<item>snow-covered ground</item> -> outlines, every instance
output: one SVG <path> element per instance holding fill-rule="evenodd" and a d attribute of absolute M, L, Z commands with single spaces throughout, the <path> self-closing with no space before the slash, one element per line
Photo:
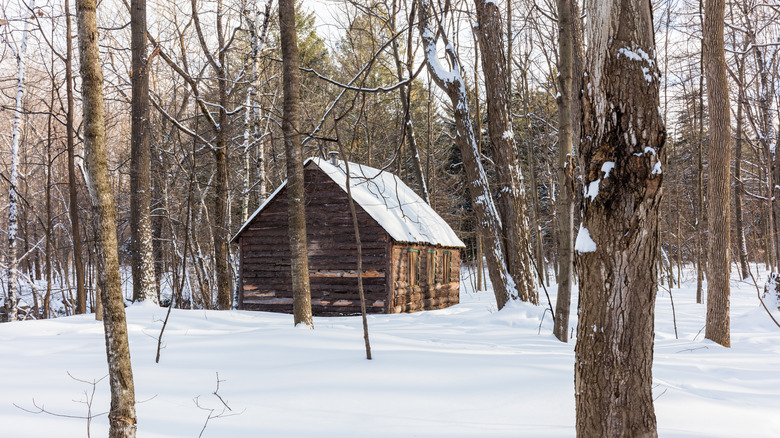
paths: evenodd
<path fill-rule="evenodd" d="M 315 318 L 315 331 L 292 327 L 291 315 L 236 311 L 174 311 L 165 333 L 161 361 L 155 364 L 156 339 L 166 310 L 139 303 L 127 309 L 136 392 L 139 437 L 197 437 L 205 427 L 203 437 L 574 437 L 573 343 L 561 344 L 551 334 L 551 319 L 541 308 L 517 303 L 498 313 L 491 292 L 474 292 L 465 279 L 460 305 L 443 310 L 411 314 L 370 316 L 369 323 L 374 360 L 365 361 L 360 317 Z M 760 306 L 753 283 L 732 280 L 732 348 L 727 349 L 703 339 L 705 305 L 695 304 L 695 281 L 673 290 L 679 340 L 675 338 L 669 293 L 660 290 L 657 301 L 654 385 L 659 432 L 662 437 L 778 437 L 780 428 L 780 330 Z M 91 400 L 92 436 L 107 435 L 108 382 L 100 380 L 92 399 L 92 385 L 81 381 L 99 380 L 107 374 L 102 325 L 90 315 L 0 325 L 0 437 L 87 437 L 87 420 L 24 412 L 42 407 L 55 414 L 85 417 Z M 215 394 L 219 374 L 218 394 L 232 410 L 227 410 Z M 549 294 L 555 299 L 554 285 Z"/>

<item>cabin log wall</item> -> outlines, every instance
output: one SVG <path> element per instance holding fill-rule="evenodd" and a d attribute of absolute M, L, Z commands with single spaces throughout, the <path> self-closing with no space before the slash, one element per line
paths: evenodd
<path fill-rule="evenodd" d="M 368 313 L 400 313 L 444 308 L 459 303 L 460 249 L 420 244 L 399 243 L 391 239 L 387 232 L 356 203 L 362 248 L 363 282 Z M 360 313 L 360 303 L 357 283 L 357 249 L 347 193 L 314 165 L 304 169 L 310 282 L 312 297 L 312 310 L 315 315 L 339 315 Z M 292 300 L 286 190 L 284 187 L 240 234 L 238 305 L 240 309 L 292 313 Z M 416 284 L 410 284 L 409 249 L 418 251 L 420 269 Z M 436 267 L 433 282 L 428 277 L 428 251 L 434 251 Z M 445 251 L 450 252 L 450 262 L 446 269 L 443 265 Z M 450 282 L 442 282 L 445 269 L 450 272 Z"/>
<path fill-rule="evenodd" d="M 414 312 L 424 310 L 442 309 L 459 303 L 460 249 L 436 247 L 428 245 L 411 245 L 398 243 L 392 246 L 391 251 L 392 306 L 390 313 Z M 410 284 L 410 265 L 409 250 L 417 250 L 419 265 L 419 273 L 416 284 Z M 435 275 L 433 283 L 428 281 L 428 251 L 435 251 Z M 444 254 L 445 250 L 450 253 L 450 262 L 448 266 L 443 266 Z M 446 283 L 442 282 L 445 268 L 449 270 L 450 281 Z"/>
<path fill-rule="evenodd" d="M 357 282 L 357 249 L 352 218 L 346 193 L 326 175 L 315 168 L 305 168 L 307 232 L 312 303 L 314 315 L 360 314 L 360 303 Z M 285 187 L 241 234 L 241 284 L 239 303 L 241 309 L 292 313 L 292 299 L 286 192 Z M 363 282 L 368 313 L 385 313 L 387 295 L 386 278 L 388 235 L 360 206 L 356 205 L 362 248 Z"/>

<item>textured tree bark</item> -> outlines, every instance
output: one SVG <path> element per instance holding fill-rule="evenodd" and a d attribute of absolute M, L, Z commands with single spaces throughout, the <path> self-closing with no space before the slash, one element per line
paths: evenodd
<path fill-rule="evenodd" d="M 96 238 L 98 282 L 103 310 L 103 318 L 111 395 L 111 403 L 109 415 L 109 437 L 134 437 L 136 432 L 136 421 L 134 388 L 118 259 L 116 229 L 116 214 L 107 163 L 105 141 L 105 121 L 103 105 L 103 77 L 99 54 L 96 15 L 96 0 L 77 0 L 78 34 L 82 83 L 85 159 L 89 177 L 88 186 L 93 212 L 96 222 Z"/>
<path fill-rule="evenodd" d="M 704 259 L 703 225 L 704 215 L 704 183 L 703 152 L 704 132 L 703 128 L 704 116 L 703 102 L 704 88 L 704 55 L 702 50 L 700 58 L 700 71 L 698 97 L 699 106 L 698 117 L 698 128 L 697 169 L 697 189 L 698 193 L 697 202 L 697 216 L 696 221 L 697 245 L 697 281 L 696 302 L 700 305 L 703 301 Z M 699 16 L 703 17 L 703 0 L 699 0 Z"/>
<path fill-rule="evenodd" d="M 130 226 L 132 259 L 133 301 L 151 300 L 157 303 L 157 297 L 150 207 L 151 203 L 151 157 L 149 133 L 150 128 L 149 117 L 149 76 L 147 66 L 146 21 L 146 0 L 131 0 L 131 83 L 132 87 L 131 108 L 131 149 L 130 172 Z"/>
<path fill-rule="evenodd" d="M 85 273 L 82 255 L 82 247 L 80 223 L 78 212 L 78 194 L 77 190 L 78 180 L 75 168 L 75 151 L 74 138 L 75 134 L 74 121 L 75 110 L 74 105 L 72 67 L 72 39 L 71 18 L 69 0 L 65 0 L 64 6 L 66 18 L 66 53 L 65 70 L 67 105 L 66 123 L 67 153 L 68 166 L 69 214 L 71 225 L 71 234 L 73 245 L 73 257 L 75 273 L 76 291 L 76 314 L 84 314 L 87 310 L 87 299 L 85 285 Z"/>
<path fill-rule="evenodd" d="M 583 100 L 583 130 L 579 153 L 582 179 L 586 189 L 582 202 L 583 215 L 575 246 L 579 256 L 576 266 L 580 281 L 580 304 L 575 367 L 576 425 L 577 435 L 583 437 L 657 437 L 657 426 L 653 407 L 652 382 L 654 307 L 657 288 L 658 233 L 657 220 L 660 201 L 665 134 L 662 116 L 659 110 L 659 71 L 654 59 L 655 51 L 651 3 L 643 0 L 586 0 L 588 53 Z"/>
<path fill-rule="evenodd" d="M 579 101 L 581 85 L 581 27 L 577 2 L 570 0 L 557 0 L 558 13 L 559 75 L 559 97 L 557 102 L 559 111 L 559 143 L 557 168 L 559 193 L 556 204 L 559 209 L 558 217 L 558 244 L 557 249 L 559 268 L 555 319 L 553 333 L 562 342 L 568 342 L 569 321 L 573 267 L 574 187 L 574 178 L 573 141 L 580 138 L 573 136 L 573 124 L 580 125 L 581 107 L 577 106 L 577 111 L 573 111 L 573 102 Z M 575 63 L 578 67 L 577 78 L 575 82 Z"/>
<path fill-rule="evenodd" d="M 502 223 L 494 203 L 485 171 L 482 165 L 479 149 L 471 119 L 465 85 L 460 73 L 460 63 L 454 48 L 446 39 L 446 34 L 439 28 L 435 33 L 428 22 L 430 5 L 427 0 L 419 0 L 418 15 L 419 19 L 418 26 L 423 42 L 427 67 L 433 81 L 446 93 L 454 108 L 453 115 L 455 122 L 455 143 L 461 152 L 465 171 L 467 176 L 469 192 L 477 222 L 478 234 L 484 239 L 485 251 L 489 274 L 494 290 L 498 309 L 502 309 L 508 301 L 519 299 L 515 281 L 508 271 L 502 235 Z M 444 39 L 447 57 L 452 66 L 451 70 L 445 70 L 439 61 L 436 49 L 437 34 Z"/>
<path fill-rule="evenodd" d="M 703 50 L 705 63 L 709 117 L 709 132 L 708 201 L 709 249 L 707 269 L 707 312 L 705 337 L 727 347 L 730 347 L 730 320 L 729 316 L 730 302 L 730 218 L 730 170 L 731 152 L 730 107 L 723 34 L 724 30 L 725 0 L 707 0 L 705 9 Z"/>
<path fill-rule="evenodd" d="M 302 147 L 300 137 L 299 104 L 300 98 L 299 71 L 298 67 L 299 61 L 295 23 L 294 0 L 279 0 L 279 8 L 280 28 L 283 63 L 284 114 L 282 123 L 287 163 L 287 177 L 288 217 L 290 244 L 293 298 L 294 325 L 302 324 L 313 328 L 306 233 L 304 194 L 304 177 L 302 159 Z"/>
<path fill-rule="evenodd" d="M 509 273 L 513 279 L 520 299 L 538 304 L 537 284 L 531 247 L 526 196 L 521 167 L 517 156 L 510 110 L 510 92 L 507 88 L 508 83 L 504 52 L 503 33 L 501 15 L 496 3 L 483 0 L 475 0 L 476 7 L 480 50 L 482 54 L 482 67 L 485 78 L 486 101 L 488 109 L 488 130 L 498 183 L 497 205 L 502 224 L 502 236 Z"/>
<path fill-rule="evenodd" d="M 221 310 L 231 309 L 232 301 L 230 268 L 228 263 L 229 255 L 229 218 L 228 151 L 228 131 L 229 121 L 227 111 L 229 101 L 228 97 L 227 58 L 225 35 L 223 28 L 223 7 L 222 0 L 218 0 L 216 14 L 216 34 L 218 45 L 216 62 L 209 51 L 200 24 L 199 15 L 193 12 L 193 17 L 202 49 L 206 54 L 217 75 L 218 100 L 219 104 L 214 146 L 212 152 L 214 157 L 216 174 L 214 196 L 214 223 L 212 229 L 212 235 L 214 246 L 217 298 L 217 308 Z M 198 6 L 196 0 L 191 0 L 192 11 L 198 11 Z"/>
<path fill-rule="evenodd" d="M 216 187 L 214 199 L 215 211 L 215 220 L 213 228 L 213 237 L 215 248 L 215 257 L 217 288 L 217 309 L 226 310 L 230 309 L 232 302 L 230 269 L 228 265 L 229 252 L 228 245 L 229 238 L 228 223 L 228 166 L 226 132 L 221 129 L 217 134 L 216 145 L 214 152 L 216 172 Z M 220 108 L 220 126 L 227 126 L 228 119 L 225 111 Z M 227 102 L 227 93 L 224 81 L 220 81 L 220 95 L 225 97 L 224 102 Z"/>

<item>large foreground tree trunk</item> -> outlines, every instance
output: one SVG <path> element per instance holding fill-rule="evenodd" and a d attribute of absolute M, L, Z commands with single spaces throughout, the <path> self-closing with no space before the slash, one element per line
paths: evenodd
<path fill-rule="evenodd" d="M 284 112 L 282 126 L 283 130 L 287 163 L 287 176 L 288 218 L 290 245 L 293 299 L 294 325 L 303 324 L 313 328 L 308 261 L 304 196 L 304 175 L 302 161 L 302 147 L 300 138 L 299 105 L 300 101 L 299 58 L 295 25 L 294 0 L 279 0 L 279 9 L 281 41 L 283 57 L 283 66 Z"/>
<path fill-rule="evenodd" d="M 78 0 L 77 7 L 80 66 L 82 82 L 85 158 L 89 178 L 88 185 L 96 227 L 96 236 L 98 284 L 103 308 L 103 318 L 111 395 L 111 403 L 109 415 L 109 437 L 135 437 L 136 421 L 134 388 L 118 259 L 116 227 L 116 211 L 109 177 L 105 141 L 105 121 L 103 105 L 103 77 L 98 48 L 98 31 L 96 21 L 96 0 Z"/>
<path fill-rule="evenodd" d="M 146 22 L 146 0 L 131 0 L 131 48 L 132 54 L 131 145 L 130 186 L 130 224 L 132 259 L 133 301 L 151 300 L 156 302 L 157 298 L 150 205 L 151 205 L 151 165 L 149 107 L 149 77 L 147 65 Z"/>
<path fill-rule="evenodd" d="M 510 108 L 510 91 L 507 87 L 509 82 L 504 53 L 503 32 L 500 12 L 496 3 L 483 0 L 476 0 L 476 7 L 480 49 L 482 53 L 482 67 L 485 78 L 486 101 L 488 109 L 488 126 L 490 143 L 498 179 L 498 200 L 497 205 L 503 226 L 502 235 L 508 270 L 514 280 L 518 295 L 521 300 L 538 304 L 537 284 L 531 247 L 526 196 L 520 164 L 517 155 Z"/>
<path fill-rule="evenodd" d="M 730 346 L 730 251 L 730 163 L 731 157 L 730 106 L 723 35 L 724 29 L 725 0 L 707 0 L 704 25 L 704 53 L 708 100 L 710 141 L 709 146 L 709 173 L 708 198 L 709 249 L 707 269 L 707 312 L 705 337 L 727 347 Z"/>
<path fill-rule="evenodd" d="M 576 420 L 577 435 L 584 437 L 651 437 L 658 435 L 652 395 L 652 372 L 654 329 L 654 307 L 657 288 L 658 230 L 658 208 L 660 204 L 665 131 L 659 108 L 659 73 L 654 58 L 655 50 L 651 4 L 645 0 L 586 0 L 588 53 L 583 101 L 583 131 L 579 156 L 585 193 L 583 199 L 583 217 L 574 248 L 580 253 L 577 268 L 580 280 L 580 308 L 575 368 Z"/>

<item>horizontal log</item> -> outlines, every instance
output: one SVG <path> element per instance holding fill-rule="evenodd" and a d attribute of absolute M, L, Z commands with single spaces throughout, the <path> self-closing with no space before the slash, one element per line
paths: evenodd
<path fill-rule="evenodd" d="M 256 252 L 262 252 L 270 250 L 274 251 L 285 250 L 285 246 L 289 246 L 289 240 L 285 241 L 281 239 L 277 243 L 264 240 L 250 241 L 246 240 L 241 247 L 241 251 L 245 253 Z M 338 241 L 331 241 L 320 239 L 309 240 L 307 247 L 310 251 L 321 248 L 326 249 L 337 249 L 343 251 L 356 251 L 357 247 L 353 239 Z M 387 243 L 383 241 L 370 240 L 362 241 L 362 249 L 364 252 L 369 251 L 376 251 L 385 254 Z"/>
<path fill-rule="evenodd" d="M 310 269 L 310 277 L 313 278 L 319 277 L 328 278 L 340 277 L 349 278 L 357 278 L 358 276 L 357 270 L 321 270 L 311 271 Z M 360 276 L 364 278 L 384 278 L 385 276 L 384 272 L 380 272 L 376 270 L 369 270 L 363 272 Z"/>
<path fill-rule="evenodd" d="M 293 304 L 293 298 L 279 297 L 269 298 L 265 298 L 245 297 L 243 301 L 244 304 L 255 304 L 276 305 Z"/>
<path fill-rule="evenodd" d="M 312 296 L 323 297 L 330 297 L 334 296 L 345 297 L 351 297 L 355 299 L 359 299 L 359 292 L 356 283 L 344 285 L 325 284 L 317 282 L 310 283 Z M 286 283 L 275 281 L 264 281 L 258 284 L 250 284 L 248 289 L 246 282 L 244 285 L 244 295 L 272 294 L 276 296 L 292 296 L 291 285 L 290 281 Z M 364 292 L 367 297 L 386 297 L 386 290 L 384 285 L 380 283 L 374 284 L 364 284 Z"/>
<path fill-rule="evenodd" d="M 334 316 L 357 315 L 361 314 L 361 309 L 359 305 L 355 306 L 338 306 L 330 305 L 326 306 L 320 305 L 312 305 L 312 311 L 315 316 Z M 269 311 L 267 312 L 286 313 L 291 314 L 293 310 L 292 304 L 243 303 L 242 302 L 241 310 Z M 371 314 L 384 313 L 386 310 L 384 306 L 367 306 L 366 312 Z"/>
<path fill-rule="evenodd" d="M 318 267 L 312 269 L 325 269 L 329 268 L 336 269 L 344 269 L 355 268 L 357 265 L 357 257 L 341 257 L 329 255 L 310 255 L 308 258 L 310 266 L 317 263 Z M 247 256 L 243 257 L 243 265 L 248 268 L 251 265 L 258 265 L 261 269 L 263 265 L 278 266 L 289 266 L 289 259 L 271 256 L 266 256 L 257 255 L 253 256 Z M 362 258 L 363 264 L 371 264 L 383 267 L 385 266 L 383 255 L 367 255 Z M 347 268 L 340 268 L 343 266 L 347 266 Z M 251 269 L 245 269 L 246 272 Z"/>
<path fill-rule="evenodd" d="M 244 257 L 242 260 L 242 272 L 245 274 L 250 274 L 254 271 L 276 271 L 289 270 L 290 265 L 289 260 L 285 260 L 273 257 L 259 257 Z M 321 270 L 354 269 L 357 265 L 357 259 L 337 258 L 329 256 L 320 255 L 318 256 L 311 256 L 308 258 L 310 269 L 315 270 Z M 380 256 L 365 256 L 362 261 L 365 270 L 384 270 L 385 264 L 384 258 Z"/>
<path fill-rule="evenodd" d="M 333 300 L 323 299 L 312 299 L 312 306 L 323 306 L 348 307 L 353 306 L 360 307 L 360 303 L 359 299 L 337 299 Z M 384 300 L 377 300 L 371 301 L 367 300 L 366 305 L 368 307 L 384 307 Z"/>

